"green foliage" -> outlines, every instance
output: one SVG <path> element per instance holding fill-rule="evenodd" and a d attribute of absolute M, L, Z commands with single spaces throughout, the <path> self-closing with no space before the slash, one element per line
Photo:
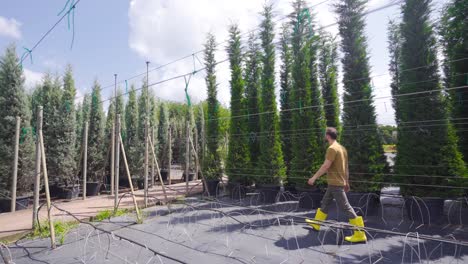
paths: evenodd
<path fill-rule="evenodd" d="M 447 87 L 459 87 L 468 85 L 468 64 L 466 60 L 468 56 L 468 2 L 465 0 L 452 0 L 445 8 L 442 16 L 440 32 L 442 36 L 442 41 L 444 48 L 444 58 L 445 82 Z M 459 142 L 458 146 L 464 158 L 466 164 L 468 161 L 468 137 L 467 133 L 468 125 L 464 122 L 456 119 L 465 118 L 468 111 L 468 87 L 460 89 L 454 89 L 449 92 L 452 111 L 451 116 L 453 119 L 454 128 L 456 129 Z"/>
<path fill-rule="evenodd" d="M 392 79 L 390 84 L 391 90 L 393 97 L 392 101 L 392 105 L 395 110 L 395 116 L 398 123 L 400 119 L 399 110 L 398 101 L 395 96 L 398 94 L 400 73 L 399 65 L 401 52 L 401 44 L 402 40 L 399 25 L 396 21 L 390 19 L 388 27 L 388 49 L 390 54 L 389 71 Z"/>
<path fill-rule="evenodd" d="M 207 129 L 206 133 L 207 143 L 207 150 L 205 164 L 206 165 L 202 167 L 206 170 L 204 174 L 207 179 L 220 179 L 222 171 L 221 166 L 221 161 L 218 153 L 220 132 L 219 121 L 219 103 L 217 100 L 217 87 L 215 70 L 216 62 L 215 58 L 216 46 L 216 41 L 214 35 L 208 33 L 205 49 L 204 57 L 205 61 L 206 73 L 205 81 L 207 86 L 208 101 L 207 122 Z"/>
<path fill-rule="evenodd" d="M 249 37 L 248 42 L 248 50 L 246 62 L 245 77 L 245 95 L 247 115 L 247 129 L 249 142 L 248 144 L 250 155 L 250 168 L 257 168 L 260 155 L 260 134 L 261 130 L 260 121 L 260 105 L 261 73 L 262 69 L 261 64 L 261 53 L 258 41 L 258 37 L 252 33 Z"/>
<path fill-rule="evenodd" d="M 64 150 L 61 141 L 64 140 L 62 125 L 62 121 L 63 89 L 62 91 L 59 78 L 48 74 L 44 77 L 44 81 L 40 91 L 36 94 L 40 97 L 35 100 L 43 107 L 43 131 L 44 145 L 47 146 L 45 150 L 49 180 L 55 182 L 62 184 L 68 184 L 72 183 L 70 179 L 61 174 L 61 169 L 60 167 L 61 161 L 64 157 Z"/>
<path fill-rule="evenodd" d="M 158 149 L 159 165 L 161 169 L 168 169 L 170 165 L 169 163 L 170 155 L 172 155 L 171 146 L 168 145 L 169 125 L 169 114 L 168 109 L 166 103 L 159 103 L 159 114 L 158 137 Z"/>
<path fill-rule="evenodd" d="M 334 38 L 328 32 L 320 32 L 321 38 L 319 52 L 319 76 L 324 102 L 325 103 L 324 107 L 326 123 L 326 126 L 331 127 L 335 127 L 339 131 L 341 131 L 340 116 L 340 110 L 338 94 L 338 56 L 337 52 L 338 46 Z"/>
<path fill-rule="evenodd" d="M 397 128 L 396 126 L 386 125 L 379 125 L 378 127 L 381 138 L 382 143 L 386 145 L 395 145 L 397 142 L 396 131 L 397 133 Z"/>
<path fill-rule="evenodd" d="M 63 80 L 63 90 L 61 100 L 61 104 L 59 109 L 60 113 L 59 131 L 58 132 L 60 136 L 58 150 L 59 157 L 57 167 L 57 174 L 64 179 L 66 183 L 73 183 L 75 180 L 76 152 L 75 146 L 76 142 L 76 121 L 75 106 L 74 102 L 76 94 L 76 90 L 71 66 L 69 65 L 66 70 Z"/>
<path fill-rule="evenodd" d="M 457 196 L 463 194 L 457 189 L 448 190 L 439 188 L 429 188 L 416 185 L 432 185 L 453 186 L 457 181 L 452 177 L 466 175 L 465 166 L 460 153 L 457 149 L 457 140 L 452 125 L 448 122 L 449 113 L 446 100 L 443 95 L 438 71 L 437 52 L 437 45 L 432 23 L 430 19 L 430 0 L 407 0 L 402 8 L 403 19 L 401 27 L 401 35 L 402 39 L 401 50 L 400 69 L 412 69 L 410 70 L 402 70 L 399 75 L 399 83 L 398 94 L 438 90 L 437 92 L 431 92 L 430 96 L 405 97 L 405 100 L 398 101 L 398 141 L 397 145 L 398 153 L 394 167 L 397 174 L 406 175 L 443 175 L 448 177 L 409 177 L 401 176 L 399 181 L 408 184 L 417 184 L 402 186 L 402 194 L 429 197 L 439 196 L 437 197 Z M 414 122 L 423 120 L 441 120 L 436 127 L 414 127 Z M 420 80 L 431 80 L 421 84 Z"/>
<path fill-rule="evenodd" d="M 112 217 L 117 217 L 125 215 L 129 213 L 129 210 L 127 209 L 118 209 L 115 213 L 114 210 L 103 210 L 98 212 L 96 216 L 91 219 L 95 222 L 100 222 L 104 220 L 109 219 Z"/>
<path fill-rule="evenodd" d="M 240 32 L 237 25 L 231 25 L 229 29 L 229 43 L 227 49 L 229 56 L 231 75 L 230 85 L 231 89 L 231 119 L 229 131 L 230 137 L 228 151 L 228 156 L 226 166 L 226 172 L 229 177 L 229 181 L 249 185 L 251 184 L 249 177 L 249 163 L 250 155 L 249 151 L 247 134 L 246 100 L 244 96 L 245 83 L 242 76 L 242 71 L 241 67 L 242 63 Z"/>
<path fill-rule="evenodd" d="M 105 123 L 102 103 L 101 92 L 101 87 L 96 79 L 92 88 L 91 101 L 91 106 L 89 116 L 88 144 L 88 177 L 89 181 L 97 182 L 101 182 L 103 177 L 104 169 L 104 152 L 107 148 L 103 147 Z"/>
<path fill-rule="evenodd" d="M 277 111 L 275 88 L 275 46 L 273 42 L 274 38 L 274 29 L 272 5 L 266 5 L 262 13 L 263 17 L 261 24 L 261 45 L 263 52 L 262 62 L 263 63 L 261 95 L 261 112 L 265 112 L 260 116 L 261 130 L 261 154 L 258 168 L 261 169 L 260 177 L 256 178 L 256 183 L 273 184 L 278 184 L 286 178 L 286 169 L 284 163 L 279 132 L 279 119 Z"/>
<path fill-rule="evenodd" d="M 342 119 L 343 125 L 342 143 L 347 149 L 349 156 L 350 172 L 351 189 L 358 192 L 378 191 L 381 187 L 380 185 L 372 182 L 381 182 L 383 173 L 386 167 L 386 162 L 377 128 L 376 119 L 376 112 L 373 104 L 370 73 L 369 61 L 367 49 L 367 41 L 365 35 L 365 17 L 363 14 L 367 0 L 344 0 L 335 5 L 336 11 L 339 16 L 339 30 L 341 38 L 344 89 L 343 102 L 344 102 Z M 366 129 L 361 128 L 365 126 Z"/>
<path fill-rule="evenodd" d="M 74 221 L 68 222 L 58 221 L 54 221 L 54 229 L 56 238 L 58 238 L 59 244 L 63 245 L 65 240 L 66 236 L 70 231 L 78 226 L 78 222 Z M 50 229 L 49 222 L 45 221 L 40 224 L 41 225 L 36 226 L 36 227 L 29 236 L 29 238 L 35 239 L 36 238 L 46 238 L 50 237 Z"/>
<path fill-rule="evenodd" d="M 199 159 L 199 163 L 201 167 L 204 163 L 204 159 L 206 150 L 206 130 L 205 125 L 206 127 L 205 116 L 203 106 L 203 104 L 199 104 L 197 108 L 195 108 L 196 112 L 196 130 L 198 134 L 198 140 L 196 140 L 197 148 L 197 154 Z"/>
<path fill-rule="evenodd" d="M 19 67 L 19 61 L 15 52 L 15 47 L 12 45 L 6 49 L 4 56 L 0 58 L 0 119 L 2 123 L 0 127 L 0 193 L 11 189 L 12 165 L 14 149 L 14 139 L 16 123 L 16 116 L 21 116 L 21 128 L 27 129 L 32 132 L 31 125 L 31 112 L 29 102 L 25 92 L 23 73 L 22 68 Z M 19 149 L 18 174 L 17 191 L 18 195 L 31 191 L 31 185 L 33 182 L 33 166 L 34 144 L 33 133 L 26 133 Z"/>
<path fill-rule="evenodd" d="M 291 41 L 291 33 L 289 30 L 289 24 L 287 23 L 283 25 L 280 41 L 281 45 L 281 63 L 282 61 L 280 72 L 280 100 L 281 108 L 280 119 L 281 139 L 285 165 L 287 169 L 287 176 L 291 177 L 291 161 L 293 157 L 291 139 L 290 134 L 293 127 L 292 120 L 292 113 L 290 110 L 294 105 L 292 94 L 292 62 L 293 64 Z"/>
<path fill-rule="evenodd" d="M 139 137 L 138 138 L 139 125 L 137 97 L 135 87 L 132 85 L 130 89 L 129 95 L 127 103 L 125 110 L 125 139 L 124 144 L 126 152 L 130 173 L 134 174 L 140 171 L 142 165 L 139 152 L 141 151 Z"/>
<path fill-rule="evenodd" d="M 288 180 L 289 183 L 299 187 L 303 187 L 307 185 L 307 180 L 314 171 L 318 170 L 323 161 L 324 155 L 323 133 L 325 126 L 325 119 L 323 109 L 323 104 L 318 83 L 317 62 L 317 39 L 309 12 L 304 1 L 299 0 L 294 3 L 294 10 L 291 24 L 295 26 L 292 35 L 292 84 L 290 104 L 291 111 L 292 123 L 292 132 L 290 138 L 292 154 L 290 178 Z"/>

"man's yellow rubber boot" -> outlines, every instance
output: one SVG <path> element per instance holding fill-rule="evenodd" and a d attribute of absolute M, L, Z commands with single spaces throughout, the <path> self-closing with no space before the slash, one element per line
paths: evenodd
<path fill-rule="evenodd" d="M 308 219 L 304 220 L 315 230 L 318 231 L 320 230 L 320 222 L 326 220 L 327 216 L 324 212 L 323 213 L 319 207 L 316 212 L 315 218 L 313 219 Z M 314 221 L 317 220 L 319 221 Z"/>
<path fill-rule="evenodd" d="M 357 228 L 352 236 L 349 236 L 345 237 L 345 240 L 352 243 L 359 243 L 368 241 L 364 230 L 362 229 Z M 364 227 L 363 217 L 359 216 L 357 218 L 349 220 L 350 224 L 351 224 L 357 227 Z"/>

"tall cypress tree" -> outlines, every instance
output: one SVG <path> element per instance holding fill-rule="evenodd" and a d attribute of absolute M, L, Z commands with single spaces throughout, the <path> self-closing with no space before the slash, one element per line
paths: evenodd
<path fill-rule="evenodd" d="M 122 92 L 119 88 L 117 91 L 117 96 L 111 100 L 110 104 L 109 104 L 107 113 L 106 118 L 105 133 L 104 135 L 106 144 L 104 150 L 104 156 L 106 159 L 106 171 L 110 173 L 111 159 L 112 131 L 114 124 L 116 116 L 116 104 L 117 106 L 117 114 L 121 114 L 120 115 L 122 119 L 124 112 L 124 104 Z M 125 131 L 125 126 L 123 126 L 122 130 Z M 105 175 L 110 175 L 109 173 Z M 125 124 L 125 122 L 122 123 Z"/>
<path fill-rule="evenodd" d="M 338 57 L 337 50 L 338 46 L 333 37 L 329 33 L 323 32 L 321 34 L 321 42 L 319 54 L 319 77 L 322 90 L 322 93 L 325 105 L 324 107 L 326 123 L 327 126 L 337 128 L 340 132 L 340 111 L 338 93 Z"/>
<path fill-rule="evenodd" d="M 291 39 L 290 41 L 291 34 L 289 30 L 289 24 L 287 23 L 282 26 L 282 33 L 280 38 L 281 52 L 280 57 L 281 55 L 280 82 L 280 105 L 281 103 L 280 123 L 282 148 L 284 157 L 285 165 L 287 169 L 287 177 L 291 176 L 290 168 L 291 170 L 292 151 L 291 136 L 290 136 L 292 128 L 292 113 L 290 110 L 294 105 L 292 98 L 292 60 Z"/>
<path fill-rule="evenodd" d="M 260 119 L 261 123 L 261 152 L 259 168 L 261 169 L 261 176 L 256 179 L 256 183 L 276 184 L 285 179 L 286 173 L 281 146 L 279 131 L 279 119 L 277 111 L 275 88 L 275 46 L 273 42 L 274 38 L 274 29 L 272 5 L 265 5 L 262 15 L 263 19 L 261 23 L 261 44 L 263 52 L 262 62 L 263 61 L 262 83 L 261 94 L 261 115 Z"/>
<path fill-rule="evenodd" d="M 140 145 L 139 147 L 140 151 L 136 152 L 139 164 L 144 164 L 145 137 L 145 124 L 148 119 L 149 123 L 151 119 L 151 107 L 149 99 L 150 99 L 148 94 L 147 87 L 147 83 L 145 78 L 143 81 L 143 86 L 141 90 L 140 94 L 138 98 L 138 138 Z M 138 171 L 134 171 L 133 173 L 143 176 L 143 171 L 144 169 L 142 165 Z"/>
<path fill-rule="evenodd" d="M 246 110 L 244 92 L 244 81 L 242 75 L 242 70 L 241 66 L 242 62 L 240 32 L 237 25 L 230 25 L 229 32 L 230 36 L 227 51 L 229 56 L 231 76 L 230 84 L 231 90 L 231 118 L 229 132 L 231 136 L 229 142 L 226 171 L 229 177 L 229 181 L 249 185 L 249 176 L 248 170 L 250 154 L 248 146 L 247 125 Z"/>
<path fill-rule="evenodd" d="M 292 151 L 291 170 L 294 177 L 290 177 L 289 182 L 297 186 L 305 186 L 311 173 L 317 169 L 323 161 L 323 137 L 322 132 L 324 128 L 324 117 L 322 99 L 318 85 L 317 74 L 316 56 L 317 48 L 317 39 L 313 28 L 311 16 L 305 2 L 301 0 L 297 0 L 294 4 L 294 10 L 291 23 L 294 28 L 292 35 L 292 56 L 293 60 L 292 71 L 292 84 L 290 105 L 292 120 L 292 130 L 289 132 L 292 145 Z"/>
<path fill-rule="evenodd" d="M 420 94 L 406 96 L 397 98 L 397 103 L 399 119 L 397 148 L 398 152 L 395 167 L 395 171 L 402 176 L 400 180 L 410 185 L 402 186 L 403 193 L 409 195 L 437 197 L 445 197 L 451 194 L 460 194 L 455 190 L 450 190 L 435 188 L 426 188 L 416 185 L 453 185 L 455 181 L 452 176 L 459 176 L 465 173 L 462 157 L 457 148 L 456 137 L 449 121 L 448 107 L 443 96 L 438 69 L 436 39 L 434 35 L 433 25 L 430 21 L 430 0 L 407 0 L 402 8 L 403 19 L 401 27 L 402 44 L 401 49 L 401 71 L 399 75 L 399 84 L 398 95 L 419 92 L 432 91 L 424 96 Z M 441 120 L 436 122 L 437 126 L 427 126 L 426 120 Z M 434 175 L 447 177 L 414 177 L 404 175 Z"/>
<path fill-rule="evenodd" d="M 18 66 L 19 61 L 15 51 L 15 46 L 11 45 L 6 50 L 4 56 L 0 58 L 0 119 L 2 123 L 0 127 L 0 194 L 7 195 L 3 191 L 10 190 L 11 186 L 12 169 L 14 148 L 14 138 L 16 123 L 16 116 L 20 116 L 21 120 L 21 129 L 25 132 L 21 132 L 18 165 L 17 194 L 21 195 L 26 193 L 32 191 L 31 186 L 33 182 L 33 162 L 34 145 L 30 123 L 31 117 L 31 113 L 24 86 L 24 80 L 22 68 Z"/>
<path fill-rule="evenodd" d="M 390 84 L 392 96 L 393 96 L 392 105 L 395 110 L 395 115 L 397 123 L 399 122 L 400 118 L 398 111 L 399 111 L 398 102 L 397 98 L 394 96 L 398 94 L 399 84 L 399 77 L 400 71 L 399 67 L 401 47 L 401 41 L 402 43 L 401 37 L 400 26 L 395 20 L 390 20 L 388 26 L 388 48 L 390 55 L 389 70 L 391 77 L 391 84 Z"/>
<path fill-rule="evenodd" d="M 370 73 L 369 60 L 367 48 L 367 41 L 365 35 L 365 28 L 364 11 L 367 0 L 344 0 L 335 5 L 337 14 L 339 15 L 339 30 L 341 37 L 341 47 L 343 54 L 342 62 L 343 66 L 343 83 L 344 89 L 343 102 L 344 102 L 342 119 L 343 123 L 342 144 L 347 148 L 349 155 L 351 189 L 360 192 L 375 191 L 380 190 L 380 185 L 375 183 L 382 181 L 382 174 L 385 169 L 385 160 L 376 122 L 376 112 L 373 103 L 373 97 L 370 82 Z"/>
<path fill-rule="evenodd" d="M 99 182 L 101 181 L 103 176 L 104 170 L 104 147 L 103 149 L 104 135 L 105 123 L 102 103 L 101 92 L 101 86 L 96 79 L 92 88 L 91 100 L 91 104 L 89 116 L 88 144 L 88 177 L 90 181 Z"/>
<path fill-rule="evenodd" d="M 259 111 L 260 113 L 260 100 L 261 78 L 261 54 L 257 36 L 252 33 L 249 37 L 248 42 L 248 48 L 245 75 L 245 96 L 247 112 L 247 132 L 249 135 L 249 143 L 248 143 L 250 155 L 250 168 L 257 168 L 260 155 L 260 133 L 261 129 Z"/>
<path fill-rule="evenodd" d="M 216 64 L 215 56 L 216 48 L 216 41 L 214 35 L 208 34 L 205 46 L 204 59 L 205 60 L 206 74 L 205 80 L 207 87 L 208 100 L 207 123 L 207 150 L 205 164 L 204 168 L 205 172 L 204 173 L 208 179 L 219 179 L 221 175 L 221 160 L 218 152 L 220 135 L 219 116 L 219 103 L 217 99 L 217 88 L 215 68 Z"/>
<path fill-rule="evenodd" d="M 72 72 L 72 67 L 68 65 L 63 78 L 63 94 L 61 99 L 60 114 L 61 119 L 59 127 L 58 125 L 60 135 L 61 137 L 59 146 L 60 154 L 60 158 L 58 161 L 58 174 L 66 180 L 66 181 L 71 183 L 75 181 L 74 176 L 75 176 L 76 156 L 76 151 L 75 147 L 76 141 L 76 117 L 74 99 L 75 101 L 76 90 Z"/>
<path fill-rule="evenodd" d="M 139 136 L 138 138 L 139 125 L 137 97 L 135 87 L 132 85 L 130 90 L 127 104 L 125 110 L 125 123 L 126 127 L 125 134 L 125 147 L 130 170 L 131 174 L 135 174 L 140 171 L 142 166 L 139 152 L 141 152 L 140 145 Z"/>
<path fill-rule="evenodd" d="M 466 86 L 463 88 L 450 90 L 449 94 L 451 99 L 452 112 L 451 116 L 459 139 L 459 147 L 466 163 L 468 160 L 468 136 L 466 131 L 468 127 L 464 121 L 459 119 L 465 117 L 468 112 L 468 78 L 468 47 L 468 2 L 465 0 L 452 0 L 446 7 L 443 13 L 441 25 L 441 32 L 444 49 L 445 60 L 444 65 L 447 87 L 457 87 Z"/>
<path fill-rule="evenodd" d="M 198 140 L 197 145 L 198 145 L 197 152 L 199 160 L 199 164 L 201 167 L 204 163 L 204 161 L 206 146 L 206 131 L 205 126 L 206 126 L 204 109 L 203 108 L 203 103 L 200 103 L 197 110 L 198 110 L 196 117 L 196 124 L 198 136 Z"/>
<path fill-rule="evenodd" d="M 162 101 L 159 105 L 159 115 L 158 134 L 157 138 L 158 142 L 158 156 L 161 169 L 168 169 L 170 165 L 168 162 L 171 149 L 168 144 L 169 128 L 169 115 L 168 111 L 167 104 Z"/>
<path fill-rule="evenodd" d="M 43 136 L 49 176 L 49 180 L 62 184 L 64 180 L 68 180 L 61 175 L 60 166 L 61 159 L 63 159 L 63 153 L 61 139 L 62 141 L 62 114 L 61 110 L 62 104 L 62 96 L 63 92 L 61 88 L 60 80 L 48 74 L 44 78 L 44 80 L 40 95 L 41 98 L 38 100 L 43 107 Z"/>

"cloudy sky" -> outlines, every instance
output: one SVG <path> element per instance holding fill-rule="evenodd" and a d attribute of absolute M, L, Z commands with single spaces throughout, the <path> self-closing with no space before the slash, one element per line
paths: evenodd
<path fill-rule="evenodd" d="M 23 64 L 28 88 L 32 89 L 36 83 L 40 82 L 44 73 L 62 74 L 67 63 L 72 64 L 78 89 L 78 97 L 90 92 L 91 83 L 96 79 L 104 86 L 103 95 L 104 99 L 112 96 L 114 73 L 118 74 L 118 82 L 125 91 L 125 80 L 139 88 L 146 69 L 145 61 L 150 61 L 150 84 L 169 78 L 193 71 L 194 67 L 202 69 L 203 53 L 199 52 L 203 47 L 207 32 L 212 32 L 220 43 L 216 57 L 218 61 L 224 60 L 227 55 L 225 51 L 228 26 L 233 23 L 239 24 L 241 31 L 246 32 L 257 29 L 261 19 L 260 13 L 265 0 L 133 0 L 129 1 L 101 0 L 97 1 L 81 0 L 76 7 L 74 18 L 70 15 L 70 30 L 66 19 L 59 24 L 32 54 L 32 61 L 28 58 Z M 16 0 L 0 3 L 0 52 L 11 43 L 16 44 L 18 56 L 22 55 L 26 48 L 31 48 L 59 18 L 58 14 L 62 9 L 67 1 L 61 0 L 38 1 Z M 400 7 L 396 5 L 373 13 L 366 16 L 367 26 L 366 31 L 369 44 L 370 60 L 372 71 L 375 100 L 379 124 L 394 124 L 394 119 L 390 99 L 389 77 L 387 73 L 388 57 L 386 31 L 388 20 L 400 17 Z M 336 17 L 331 6 L 335 0 L 315 0 L 306 2 L 311 6 L 317 24 L 333 34 L 337 35 Z M 182 78 L 151 87 L 156 95 L 164 100 L 185 101 L 184 89 L 185 84 Z M 229 105 L 229 71 L 227 63 L 220 63 L 217 69 L 219 87 L 218 98 L 224 104 Z M 188 90 L 193 100 L 198 101 L 206 98 L 206 89 L 204 81 L 204 72 L 199 72 L 191 79 Z M 278 31 L 285 17 L 291 10 L 291 0 L 273 0 Z M 375 9 L 397 1 L 395 0 L 369 0 L 368 9 Z M 434 19 L 437 19 L 438 12 L 447 0 L 433 0 Z M 184 57 L 184 59 L 165 67 L 157 67 Z"/>

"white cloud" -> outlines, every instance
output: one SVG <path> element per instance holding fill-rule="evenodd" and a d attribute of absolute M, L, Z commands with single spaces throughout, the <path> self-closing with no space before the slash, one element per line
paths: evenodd
<path fill-rule="evenodd" d="M 15 39 L 20 39 L 21 37 L 21 33 L 20 29 L 21 23 L 16 20 L 13 18 L 7 18 L 0 16 L 0 36 L 3 36 Z"/>
<path fill-rule="evenodd" d="M 43 73 L 33 71 L 26 68 L 24 68 L 24 72 L 25 82 L 26 89 L 34 89 L 37 84 L 41 82 L 43 77 Z"/>
<path fill-rule="evenodd" d="M 228 36 L 228 26 L 233 23 L 238 23 L 242 33 L 258 28 L 261 18 L 260 12 L 265 1 L 238 0 L 240 1 L 220 0 L 215 1 L 209 0 L 188 1 L 178 0 L 131 0 L 128 14 L 130 31 L 129 36 L 129 45 L 142 59 L 151 61 L 151 68 L 203 49 L 207 32 L 212 32 L 216 37 L 218 43 L 226 40 Z M 371 64 L 373 71 L 370 75 L 379 75 L 387 71 L 386 37 L 384 33 L 386 29 L 386 19 L 382 19 L 394 13 L 397 7 L 393 7 L 386 11 L 382 11 L 367 17 L 367 22 L 371 24 L 366 27 L 366 33 L 369 39 Z M 326 30 L 335 35 L 338 35 L 337 16 L 333 11 L 332 1 L 322 3 L 315 1 L 307 1 L 316 22 L 320 26 L 326 26 Z M 162 69 L 150 73 L 150 83 L 193 71 L 193 57 L 189 57 Z M 177 79 L 152 87 L 156 95 L 164 99 L 180 101 L 185 101 L 185 95 L 184 90 L 185 84 L 183 79 Z M 218 99 L 225 105 L 229 105 L 230 96 L 229 80 L 230 75 L 228 62 L 217 65 Z M 188 89 L 193 101 L 206 99 L 205 72 L 200 72 L 193 76 Z M 385 101 L 379 100 L 375 103 L 380 123 L 387 123 L 391 121 L 393 114 L 390 100 Z M 281 19 L 292 11 L 291 0 L 274 0 L 275 20 Z M 376 97 L 387 95 L 389 80 L 385 79 L 374 79 L 375 85 L 378 90 L 373 91 Z M 216 55 L 217 62 L 223 60 L 228 56 L 225 51 L 226 43 L 219 46 Z M 368 9 L 372 9 L 385 5 L 388 0 L 369 0 Z M 289 21 L 283 18 L 276 26 L 278 34 L 282 23 Z M 275 70 L 279 71 L 279 51 Z M 196 59 L 195 68 L 203 67 Z M 203 54 L 199 53 L 198 58 L 203 61 Z M 342 92 L 342 85 L 340 81 L 340 92 Z M 246 36 L 243 40 L 245 45 Z"/>

